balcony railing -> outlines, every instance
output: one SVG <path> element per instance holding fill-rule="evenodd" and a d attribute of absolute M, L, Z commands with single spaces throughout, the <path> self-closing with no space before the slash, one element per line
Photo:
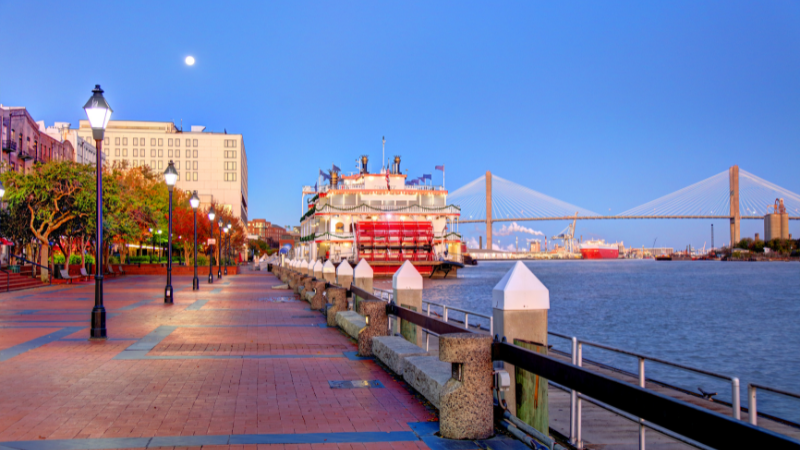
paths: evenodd
<path fill-rule="evenodd" d="M 423 206 L 419 205 L 399 206 L 373 206 L 364 204 L 352 206 L 337 206 L 326 204 L 316 210 L 316 213 L 349 213 L 353 214 L 364 213 L 386 213 L 391 212 L 405 214 L 439 214 L 460 215 L 460 208 L 454 205 L 440 206 Z"/>
<path fill-rule="evenodd" d="M 428 185 L 406 185 L 400 188 L 394 188 L 391 190 L 408 190 L 431 191 L 437 191 L 444 190 L 444 186 Z M 302 187 L 303 192 L 314 192 L 325 193 L 334 189 L 331 185 L 326 185 L 318 186 L 315 191 L 314 186 L 307 185 Z M 369 189 L 362 182 L 361 184 L 338 184 L 335 190 L 364 190 Z M 384 188 L 375 188 L 379 190 Z"/>
<path fill-rule="evenodd" d="M 9 153 L 17 151 L 17 143 L 13 140 L 3 140 L 2 143 L 2 151 L 6 153 Z"/>
<path fill-rule="evenodd" d="M 33 150 L 29 149 L 27 150 L 20 150 L 17 156 L 18 159 L 26 160 L 30 160 L 34 158 L 34 154 Z"/>

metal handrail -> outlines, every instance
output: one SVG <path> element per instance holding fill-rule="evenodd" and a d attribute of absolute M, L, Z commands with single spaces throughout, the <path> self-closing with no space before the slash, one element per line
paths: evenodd
<path fill-rule="evenodd" d="M 469 329 L 469 315 L 471 315 L 488 319 L 489 323 L 489 334 L 493 336 L 493 316 L 469 310 L 428 301 L 422 300 L 423 307 L 427 304 L 428 306 L 426 311 L 429 316 L 432 314 L 430 309 L 431 305 L 437 306 L 443 308 L 443 313 L 441 316 L 445 322 L 449 321 L 449 310 L 459 311 L 465 315 L 464 322 L 464 327 Z"/>
<path fill-rule="evenodd" d="M 763 385 L 755 383 L 748 383 L 748 413 L 749 423 L 753 425 L 757 425 L 757 399 L 756 397 L 757 389 L 761 389 L 770 392 L 796 399 L 800 399 L 800 394 L 784 390 Z"/>
<path fill-rule="evenodd" d="M 53 276 L 52 271 L 49 267 L 43 266 L 39 264 L 32 261 L 28 260 L 22 256 L 18 255 L 10 255 L 13 257 L 23 261 L 47 271 L 48 277 L 48 284 L 52 284 L 52 280 Z"/>

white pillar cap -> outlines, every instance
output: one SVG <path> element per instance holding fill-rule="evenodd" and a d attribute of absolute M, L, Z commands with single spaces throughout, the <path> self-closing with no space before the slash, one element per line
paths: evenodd
<path fill-rule="evenodd" d="M 350 265 L 347 260 L 342 260 L 342 262 L 337 266 L 336 271 L 337 275 L 350 276 L 354 275 L 353 274 L 353 269 Z"/>
<path fill-rule="evenodd" d="M 521 261 L 517 261 L 513 268 L 508 271 L 492 291 L 492 305 L 494 309 L 505 310 L 546 310 L 550 308 L 549 291 L 531 271 Z"/>
<path fill-rule="evenodd" d="M 299 268 L 302 269 L 307 269 L 308 267 L 308 262 L 306 260 L 302 260 L 299 265 Z"/>
<path fill-rule="evenodd" d="M 361 259 L 354 269 L 354 278 L 373 278 L 373 270 L 370 266 L 365 259 Z"/>
<path fill-rule="evenodd" d="M 321 261 L 317 260 L 314 265 L 313 267 L 313 271 L 316 272 L 321 272 L 323 267 L 323 263 L 322 265 Z"/>
<path fill-rule="evenodd" d="M 325 273 L 335 273 L 335 268 L 333 264 L 329 259 L 322 267 L 322 272 Z"/>
<path fill-rule="evenodd" d="M 392 285 L 393 289 L 398 290 L 423 290 L 423 278 L 410 261 L 406 260 L 400 268 L 393 274 Z"/>

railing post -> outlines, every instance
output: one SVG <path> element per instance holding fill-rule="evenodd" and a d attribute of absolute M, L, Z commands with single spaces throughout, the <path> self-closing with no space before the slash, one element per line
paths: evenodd
<path fill-rule="evenodd" d="M 417 312 L 422 312 L 422 299 L 423 281 L 422 277 L 410 261 L 405 261 L 399 269 L 394 274 L 392 280 L 394 303 L 399 306 Z M 394 321 L 394 333 L 401 333 L 406 340 L 422 348 L 423 343 L 422 328 L 412 323 L 398 319 Z"/>
<path fill-rule="evenodd" d="M 523 263 L 519 261 L 500 281 L 494 288 L 492 293 L 493 317 L 493 326 L 498 336 L 505 337 L 509 343 L 543 354 L 547 354 L 549 291 Z M 519 369 L 508 363 L 503 363 L 511 378 L 513 386 L 506 393 L 506 401 L 509 411 L 523 421 L 544 434 L 549 434 L 548 387 L 548 382 L 535 374 Z"/>
<path fill-rule="evenodd" d="M 578 442 L 578 434 L 577 430 L 578 422 L 578 409 L 577 411 L 578 398 L 577 393 L 574 389 L 570 391 L 570 433 L 569 435 L 570 443 L 574 445 Z M 576 337 L 572 337 L 571 354 L 571 361 L 573 365 L 577 365 L 578 359 L 578 342 Z"/>
<path fill-rule="evenodd" d="M 453 364 L 451 379 L 447 381 L 440 395 L 440 433 L 443 438 L 464 440 L 483 439 L 491 437 L 494 431 L 492 381 L 493 369 L 491 355 L 492 337 L 473 333 L 454 333 L 441 335 L 439 343 L 439 360 Z"/>
<path fill-rule="evenodd" d="M 580 397 L 580 393 L 576 393 L 576 446 L 579 450 L 583 448 L 582 433 L 582 400 Z M 576 364 L 578 367 L 582 367 L 582 343 L 576 339 L 577 345 L 577 349 Z"/>
<path fill-rule="evenodd" d="M 740 384 L 738 378 L 735 377 L 731 379 L 732 389 L 732 407 L 733 417 L 738 420 L 742 419 L 741 418 L 740 395 Z"/>
<path fill-rule="evenodd" d="M 361 259 L 353 271 L 354 281 L 355 286 L 370 293 L 373 293 L 373 270 L 365 259 Z M 354 303 L 353 308 L 355 311 L 359 311 L 358 304 L 360 300 L 355 294 L 353 298 Z"/>
<path fill-rule="evenodd" d="M 644 388 L 646 387 L 645 366 L 645 359 L 642 357 L 638 357 L 638 369 L 639 387 Z M 644 424 L 644 420 L 640 418 L 639 421 L 639 450 L 645 450 L 646 442 L 646 430 Z"/>
<path fill-rule="evenodd" d="M 757 408 L 756 387 L 751 384 L 748 384 L 748 409 L 749 423 L 753 425 L 757 425 Z"/>
<path fill-rule="evenodd" d="M 380 300 L 361 300 L 359 303 L 359 309 L 358 313 L 365 317 L 366 326 L 358 332 L 358 352 L 359 356 L 366 357 L 373 356 L 372 349 L 372 338 L 378 336 L 388 336 L 388 316 L 386 312 L 386 303 Z"/>
<path fill-rule="evenodd" d="M 346 259 L 341 261 L 341 262 L 336 269 L 336 284 L 346 289 L 349 289 L 353 281 L 353 269 L 350 265 Z"/>

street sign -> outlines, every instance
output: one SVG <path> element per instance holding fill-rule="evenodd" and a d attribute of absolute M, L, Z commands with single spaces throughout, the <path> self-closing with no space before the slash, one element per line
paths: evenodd
<path fill-rule="evenodd" d="M 207 242 L 207 245 L 215 245 L 216 243 L 216 239 L 212 238 L 209 238 Z"/>

